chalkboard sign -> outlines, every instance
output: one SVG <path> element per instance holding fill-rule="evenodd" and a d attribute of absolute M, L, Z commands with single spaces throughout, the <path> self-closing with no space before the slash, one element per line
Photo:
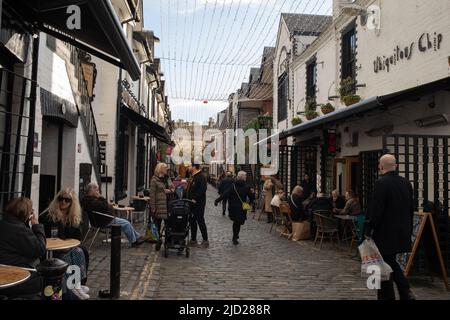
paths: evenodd
<path fill-rule="evenodd" d="M 440 276 L 444 281 L 446 288 L 450 291 L 446 270 L 442 256 L 440 247 L 432 215 L 431 213 L 416 213 L 414 216 L 413 225 L 412 244 L 413 244 L 411 253 L 406 253 L 397 256 L 397 260 L 402 268 L 406 277 L 409 274 L 416 254 L 420 244 L 422 243 L 428 267 L 432 275 L 434 274 Z"/>

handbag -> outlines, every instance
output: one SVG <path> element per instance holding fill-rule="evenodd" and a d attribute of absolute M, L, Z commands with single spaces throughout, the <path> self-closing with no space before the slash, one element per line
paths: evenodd
<path fill-rule="evenodd" d="M 148 225 L 147 226 L 145 238 L 147 242 L 151 243 L 155 243 L 159 242 L 159 234 L 158 229 L 155 222 L 154 223 L 153 216 L 152 216 Z"/>
<path fill-rule="evenodd" d="M 247 211 L 251 209 L 251 205 L 247 202 L 244 202 L 241 198 L 239 194 L 236 189 L 236 187 L 234 184 L 234 189 L 238 197 L 242 204 L 242 209 L 245 211 Z"/>

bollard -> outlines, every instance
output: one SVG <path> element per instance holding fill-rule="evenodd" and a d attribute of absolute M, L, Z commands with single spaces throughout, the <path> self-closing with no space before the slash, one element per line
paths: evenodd
<path fill-rule="evenodd" d="M 121 254 L 121 226 L 117 225 L 112 225 L 111 230 L 111 259 L 110 282 L 110 290 L 112 299 L 118 299 L 120 296 L 120 271 L 121 264 L 120 266 Z"/>
<path fill-rule="evenodd" d="M 111 225 L 111 250 L 110 273 L 110 290 L 103 290 L 99 291 L 99 298 L 120 299 L 120 270 L 121 248 L 121 225 Z"/>
<path fill-rule="evenodd" d="M 36 269 L 43 278 L 43 283 L 42 300 L 62 300 L 63 293 L 63 280 L 69 264 L 59 259 L 54 258 L 43 261 Z"/>

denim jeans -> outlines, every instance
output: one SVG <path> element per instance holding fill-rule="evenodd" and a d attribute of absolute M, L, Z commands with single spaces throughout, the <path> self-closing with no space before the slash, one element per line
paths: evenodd
<path fill-rule="evenodd" d="M 126 236 L 129 242 L 132 243 L 136 242 L 139 237 L 140 239 L 140 234 L 136 231 L 128 220 L 120 218 L 114 218 L 110 224 L 109 225 L 109 226 L 114 225 L 120 225 L 122 230 Z"/>

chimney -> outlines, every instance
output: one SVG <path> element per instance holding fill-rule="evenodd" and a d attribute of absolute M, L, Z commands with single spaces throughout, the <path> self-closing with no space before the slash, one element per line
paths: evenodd
<path fill-rule="evenodd" d="M 333 20 L 337 19 L 340 16 L 342 8 L 346 5 L 353 3 L 353 1 L 351 0 L 333 0 Z"/>

